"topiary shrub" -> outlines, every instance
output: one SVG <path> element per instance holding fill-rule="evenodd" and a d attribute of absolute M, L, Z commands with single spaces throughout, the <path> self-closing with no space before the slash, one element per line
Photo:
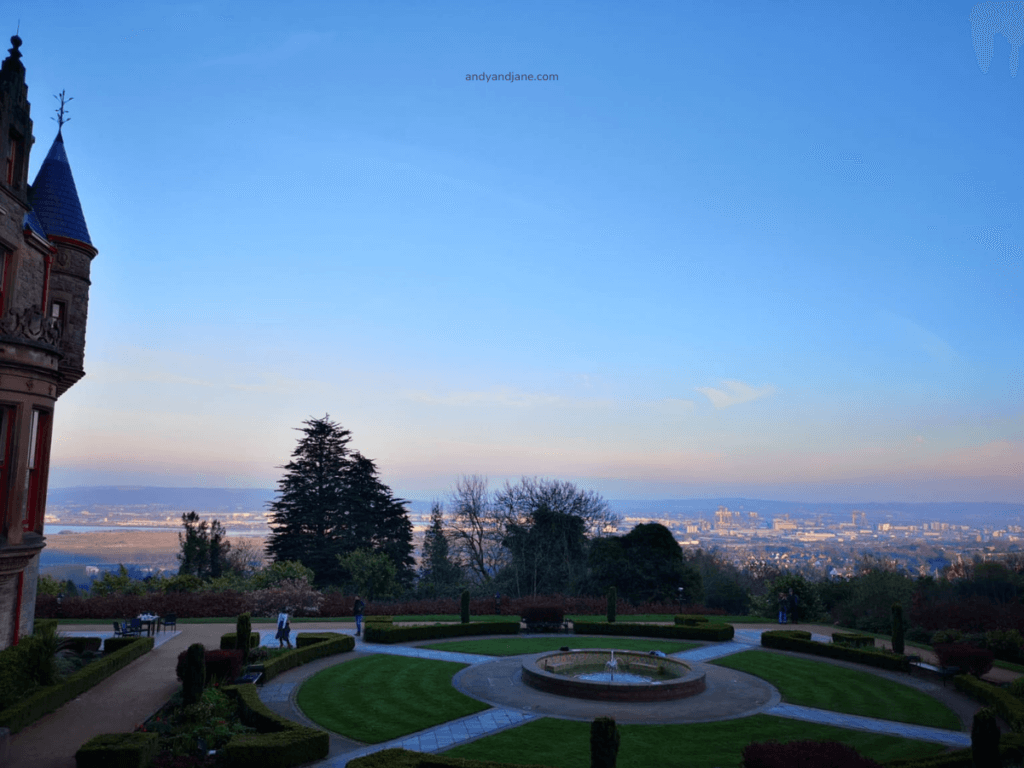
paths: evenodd
<path fill-rule="evenodd" d="M 243 666 L 247 664 L 250 650 L 251 624 L 251 618 L 249 613 L 242 613 L 237 617 L 236 626 L 236 648 L 241 651 L 242 657 L 241 661 Z"/>
<path fill-rule="evenodd" d="M 903 654 L 905 647 L 905 631 L 902 606 L 898 603 L 894 603 L 892 607 L 892 648 L 895 653 Z"/>
<path fill-rule="evenodd" d="M 616 587 L 612 586 L 608 588 L 607 597 L 607 619 L 608 623 L 614 623 L 616 619 L 617 597 L 617 592 Z"/>
<path fill-rule="evenodd" d="M 590 732 L 591 768 L 615 768 L 620 742 L 620 736 L 617 730 L 615 719 L 608 717 L 599 717 L 592 722 Z"/>
<path fill-rule="evenodd" d="M 188 648 L 185 654 L 185 659 L 182 671 L 182 681 L 183 685 L 182 692 L 184 703 L 188 705 L 197 703 L 200 699 L 204 688 L 206 679 L 205 656 L 205 647 L 199 643 L 195 643 Z"/>
<path fill-rule="evenodd" d="M 461 597 L 461 624 L 467 624 L 470 622 L 470 595 L 468 590 L 463 590 Z"/>
<path fill-rule="evenodd" d="M 973 761 L 975 768 L 986 768 L 1001 765 L 1000 754 L 1000 732 L 993 709 L 984 708 L 974 715 L 971 733 L 971 749 Z"/>
<path fill-rule="evenodd" d="M 822 741 L 804 740 L 781 743 L 773 741 L 752 743 L 746 746 L 742 753 L 742 765 L 746 768 L 794 768 L 794 766 L 829 766 L 829 768 L 882 768 L 878 762 L 861 755 L 852 747 L 835 741 Z"/>

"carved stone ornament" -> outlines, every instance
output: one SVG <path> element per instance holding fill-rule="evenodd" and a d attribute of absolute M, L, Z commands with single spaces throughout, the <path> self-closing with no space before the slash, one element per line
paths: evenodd
<path fill-rule="evenodd" d="M 59 344 L 62 334 L 62 327 L 57 319 L 45 316 L 38 307 L 29 307 L 19 313 L 12 309 L 0 324 L 0 332 L 10 336 L 20 337 L 33 341 L 39 341 L 54 346 Z"/>

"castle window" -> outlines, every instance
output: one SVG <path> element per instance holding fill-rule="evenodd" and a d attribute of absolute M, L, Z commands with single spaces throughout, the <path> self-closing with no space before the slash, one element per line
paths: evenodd
<path fill-rule="evenodd" d="M 6 180 L 8 185 L 14 186 L 18 175 L 18 166 L 20 165 L 21 147 L 22 142 L 20 137 L 12 131 L 9 141 L 6 170 Z"/>
<path fill-rule="evenodd" d="M 44 512 L 50 443 L 50 433 L 52 413 L 33 408 L 31 416 L 30 434 L 29 475 L 28 501 L 23 530 L 30 532 L 35 530 L 42 519 Z"/>
<path fill-rule="evenodd" d="M 62 332 L 64 331 L 66 320 L 66 302 L 60 301 L 52 301 L 50 307 L 50 317 L 56 321 Z"/>

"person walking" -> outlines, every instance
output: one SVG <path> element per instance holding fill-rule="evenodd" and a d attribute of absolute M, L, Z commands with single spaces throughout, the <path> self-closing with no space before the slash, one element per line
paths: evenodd
<path fill-rule="evenodd" d="M 356 627 L 356 636 L 360 636 L 362 627 L 363 614 L 365 606 L 364 603 L 358 595 L 356 595 L 354 603 L 353 612 L 355 617 Z"/>
<path fill-rule="evenodd" d="M 277 620 L 277 627 L 276 638 L 279 642 L 279 648 L 283 648 L 286 642 L 288 648 L 293 648 L 292 644 L 290 640 L 290 623 L 288 609 L 287 607 L 279 613 Z"/>
<path fill-rule="evenodd" d="M 786 624 L 787 620 L 787 614 L 788 602 L 786 593 L 780 591 L 778 598 L 779 599 L 778 606 L 778 624 Z"/>
<path fill-rule="evenodd" d="M 788 597 L 789 617 L 791 623 L 796 624 L 798 623 L 798 608 L 799 600 L 797 595 L 792 588 L 790 588 Z"/>

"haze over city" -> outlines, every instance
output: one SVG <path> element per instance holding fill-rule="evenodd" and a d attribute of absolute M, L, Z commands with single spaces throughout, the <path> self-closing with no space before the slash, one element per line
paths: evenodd
<path fill-rule="evenodd" d="M 269 488 L 279 478 L 306 418 L 329 415 L 353 433 L 352 446 L 376 461 L 383 480 L 405 499 L 440 498 L 461 475 L 560 477 L 618 499 L 725 497 L 819 501 L 1024 501 L 1024 388 L 1019 127 L 1024 90 L 1006 35 L 972 21 L 973 3 L 517 4 L 365 2 L 276 4 L 218 2 L 73 6 L 37 1 L 19 12 L 38 149 L 56 132 L 46 115 L 62 89 L 74 98 L 63 134 L 94 244 L 85 379 L 59 401 L 53 441 L 50 487 L 120 485 Z M 534 74 L 533 81 L 477 77 Z M 46 153 L 35 151 L 31 178 Z"/>

